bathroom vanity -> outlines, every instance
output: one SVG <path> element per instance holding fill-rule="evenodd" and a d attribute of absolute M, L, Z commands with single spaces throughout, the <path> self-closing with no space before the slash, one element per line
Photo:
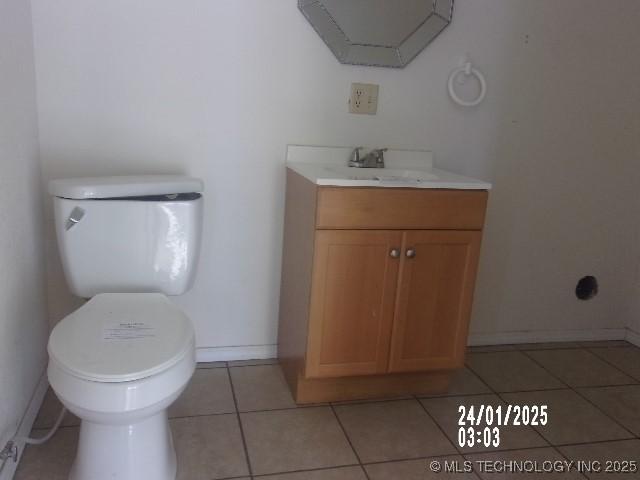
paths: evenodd
<path fill-rule="evenodd" d="M 279 360 L 297 403 L 311 403 L 397 395 L 442 393 L 447 390 L 452 372 L 463 364 L 489 184 L 433 169 L 429 162 L 405 168 L 375 169 L 354 169 L 335 164 L 289 162 L 287 170 L 286 204 L 278 347 Z"/>

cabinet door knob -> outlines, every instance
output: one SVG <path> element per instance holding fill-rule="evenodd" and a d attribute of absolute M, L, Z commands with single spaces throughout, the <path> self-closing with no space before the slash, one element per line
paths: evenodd
<path fill-rule="evenodd" d="M 414 248 L 410 248 L 406 250 L 406 257 L 409 258 L 413 258 L 416 256 L 416 252 Z"/>
<path fill-rule="evenodd" d="M 400 249 L 398 248 L 392 248 L 389 253 L 390 257 L 395 258 L 399 258 L 400 256 Z"/>

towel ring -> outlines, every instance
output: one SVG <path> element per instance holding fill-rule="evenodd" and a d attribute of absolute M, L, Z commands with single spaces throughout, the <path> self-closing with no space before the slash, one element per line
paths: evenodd
<path fill-rule="evenodd" d="M 463 65 L 453 70 L 450 75 L 448 81 L 448 88 L 451 98 L 458 104 L 465 107 L 472 107 L 477 105 L 482 102 L 486 94 L 486 82 L 483 74 L 477 69 L 472 67 L 471 63 L 468 62 Z M 466 76 L 474 75 L 477 78 L 480 84 L 480 93 L 476 99 L 468 101 L 462 100 L 455 91 L 454 82 L 457 77 L 461 72 Z"/>

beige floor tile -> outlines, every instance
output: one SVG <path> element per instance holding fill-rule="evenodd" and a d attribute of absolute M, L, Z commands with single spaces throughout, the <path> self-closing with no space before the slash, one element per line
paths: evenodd
<path fill-rule="evenodd" d="M 634 380 L 588 351 L 583 349 L 562 350 L 530 351 L 526 353 L 563 381 L 573 387 L 614 385 L 634 383 Z"/>
<path fill-rule="evenodd" d="M 242 413 L 241 417 L 250 459 L 254 474 L 267 474 L 351 465 L 358 462 L 337 420 L 330 407 L 309 407 L 297 409 Z"/>
<path fill-rule="evenodd" d="M 189 384 L 183 393 L 169 409 L 169 414 L 170 418 L 227 413 L 235 412 L 235 406 L 228 375 L 227 369 L 215 368 L 211 369 L 196 369 L 196 370 Z"/>
<path fill-rule="evenodd" d="M 504 407 L 504 403 L 495 395 L 471 396 L 438 398 L 422 399 L 421 401 L 427 410 L 454 444 L 458 445 L 458 432 L 461 427 L 458 423 L 460 415 L 458 408 L 463 404 L 466 408 L 466 412 L 469 412 L 469 407 L 473 406 L 476 414 L 481 405 L 491 405 L 495 409 L 500 406 Z M 536 432 L 531 427 L 519 426 L 503 426 L 499 428 L 500 443 L 498 447 L 485 447 L 479 443 L 472 447 L 466 446 L 460 449 L 464 452 L 489 451 L 549 446 L 547 442 Z M 480 431 L 487 427 L 486 423 L 482 423 L 473 427 Z M 469 424 L 463 427 L 468 428 Z"/>
<path fill-rule="evenodd" d="M 585 479 L 580 473 L 569 468 L 565 470 L 553 470 L 554 462 L 562 462 L 566 460 L 563 456 L 554 449 L 550 447 L 545 448 L 509 451 L 505 452 L 495 452 L 484 454 L 480 453 L 467 456 L 472 463 L 474 472 L 484 480 L 541 479 L 569 479 Z M 505 468 L 517 468 L 521 465 L 526 471 L 506 471 Z M 558 463 L 563 469 L 567 468 L 565 463 Z"/>
<path fill-rule="evenodd" d="M 14 480 L 67 480 L 69 472 L 75 457 L 79 431 L 78 427 L 66 427 L 60 429 L 50 441 L 42 445 L 37 446 L 33 445 L 27 447 L 21 459 Z"/>
<path fill-rule="evenodd" d="M 62 407 L 62 405 L 51 388 L 48 388 L 41 407 L 33 426 L 34 429 L 48 429 L 52 427 L 57 419 Z M 70 412 L 67 412 L 61 425 L 64 426 L 78 426 L 81 420 Z"/>
<path fill-rule="evenodd" d="M 260 365 L 256 366 L 232 367 L 230 371 L 239 411 L 250 411 L 289 408 L 297 407 L 279 365 Z"/>
<path fill-rule="evenodd" d="M 203 417 L 177 418 L 170 421 L 178 462 L 178 471 L 177 480 L 208 480 L 231 477 L 237 477 L 249 474 L 239 425 L 236 413 Z"/>
<path fill-rule="evenodd" d="M 579 389 L 580 393 L 584 395 L 593 403 L 608 415 L 616 420 L 636 435 L 640 435 L 640 385 L 634 385 L 632 386 L 617 386 L 601 388 L 589 388 Z"/>
<path fill-rule="evenodd" d="M 493 345 L 473 346 L 467 347 L 467 353 L 478 353 L 495 352 L 508 351 L 512 351 L 516 350 L 516 346 L 511 344 L 507 344 L 503 345 Z"/>
<path fill-rule="evenodd" d="M 355 466 L 351 467 L 346 467 L 331 469 L 316 470 L 312 471 L 291 473 L 272 475 L 268 475 L 260 478 L 260 479 L 271 480 L 367 480 L 365 474 L 360 466 Z"/>
<path fill-rule="evenodd" d="M 365 468 L 370 480 L 476 480 L 479 478 L 472 473 L 458 473 L 464 468 L 463 464 L 464 460 L 462 456 L 448 456 L 417 460 L 399 461 L 366 465 Z M 437 462 L 442 471 L 436 472 L 431 469 L 431 462 Z M 459 472 L 445 471 L 445 461 L 448 468 L 458 468 Z"/>
<path fill-rule="evenodd" d="M 273 365 L 278 364 L 278 359 L 274 358 L 269 359 L 263 359 L 247 360 L 243 360 L 229 361 L 228 364 L 229 367 L 245 366 L 264 365 Z"/>
<path fill-rule="evenodd" d="M 563 384 L 547 372 L 524 354 L 518 351 L 510 352 L 481 353 L 467 355 L 467 363 L 471 369 L 491 387 L 498 392 L 526 391 L 558 388 L 562 388 Z"/>
<path fill-rule="evenodd" d="M 448 392 L 440 395 L 427 395 L 423 398 L 446 396 L 452 396 L 467 395 L 491 393 L 490 389 L 487 386 L 479 377 L 466 367 L 458 370 L 454 373 Z"/>
<path fill-rule="evenodd" d="M 227 362 L 223 361 L 218 361 L 214 362 L 200 362 L 197 364 L 197 368 L 201 369 L 214 368 L 223 368 L 227 367 Z"/>
<path fill-rule="evenodd" d="M 619 347 L 617 348 L 595 348 L 588 350 L 613 365 L 632 377 L 636 380 L 640 381 L 640 348 L 634 347 Z"/>
<path fill-rule="evenodd" d="M 515 393 L 502 395 L 505 401 L 513 405 L 548 405 L 548 422 L 546 426 L 540 426 L 534 427 L 553 445 L 602 441 L 629 438 L 630 434 L 595 407 L 571 390 L 550 391 Z"/>
<path fill-rule="evenodd" d="M 384 402 L 336 406 L 335 410 L 351 442 L 363 463 L 416 458 L 456 453 L 455 449 L 415 399 Z"/>
<path fill-rule="evenodd" d="M 516 347 L 519 350 L 539 350 L 558 349 L 581 348 L 580 344 L 576 342 L 544 342 L 540 343 L 533 343 L 517 344 Z"/>
<path fill-rule="evenodd" d="M 560 451 L 568 458 L 574 461 L 595 462 L 600 462 L 604 470 L 607 461 L 634 461 L 640 465 L 640 439 L 631 440 L 590 444 L 559 447 Z M 585 476 L 594 480 L 603 478 L 626 480 L 636 480 L 640 479 L 640 471 L 633 473 L 610 473 L 591 471 L 592 472 L 584 471 Z"/>

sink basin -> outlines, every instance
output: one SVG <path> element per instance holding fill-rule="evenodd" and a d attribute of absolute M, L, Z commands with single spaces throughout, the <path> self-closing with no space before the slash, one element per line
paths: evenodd
<path fill-rule="evenodd" d="M 380 168 L 382 169 L 372 168 L 363 168 L 332 166 L 328 166 L 324 169 L 331 174 L 336 174 L 345 179 L 354 180 L 364 180 L 386 182 L 394 182 L 417 183 L 425 181 L 433 181 L 438 179 L 438 176 L 428 172 L 419 170 L 400 169 Z"/>
<path fill-rule="evenodd" d="M 387 168 L 365 168 L 349 167 L 344 163 L 336 163 L 322 162 L 320 153 L 318 161 L 304 161 L 300 162 L 288 161 L 286 166 L 315 184 L 324 186 L 359 187 L 392 188 L 409 188 L 446 189 L 487 190 L 491 188 L 491 184 L 480 180 L 433 168 L 430 162 L 424 162 L 425 168 L 418 167 L 415 161 L 402 163 L 398 162 L 387 162 Z"/>

